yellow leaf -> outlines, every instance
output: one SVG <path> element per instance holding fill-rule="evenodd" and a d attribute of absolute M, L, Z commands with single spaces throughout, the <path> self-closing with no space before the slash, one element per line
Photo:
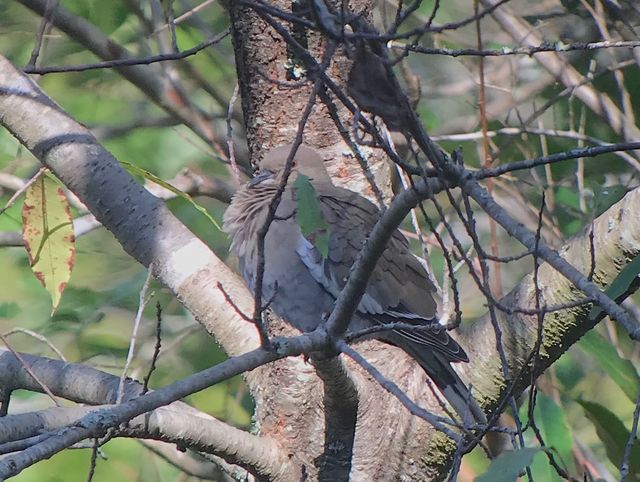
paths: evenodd
<path fill-rule="evenodd" d="M 34 274 L 50 294 L 52 301 L 52 315 L 58 305 L 62 294 L 70 277 L 75 261 L 75 240 L 72 219 L 68 202 L 61 187 L 53 179 L 43 174 L 27 189 L 22 210 L 23 230 L 23 238 Z"/>

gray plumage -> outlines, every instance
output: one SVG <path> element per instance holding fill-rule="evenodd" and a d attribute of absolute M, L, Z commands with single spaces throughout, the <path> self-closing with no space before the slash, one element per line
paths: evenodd
<path fill-rule="evenodd" d="M 380 214 L 375 205 L 357 193 L 333 185 L 319 153 L 301 145 L 294 156 L 294 166 L 276 213 L 265 238 L 265 268 L 263 284 L 263 298 L 271 301 L 271 309 L 301 331 L 312 331 L 331 313 L 337 297 L 347 281 L 350 270 Z M 400 347 L 415 359 L 439 388 L 466 424 L 485 420 L 481 410 L 470 398 L 466 387 L 449 364 L 468 361 L 466 353 L 435 320 L 436 313 L 435 288 L 422 265 L 410 251 L 406 238 L 396 230 L 374 270 L 365 293 L 350 324 L 349 330 L 354 331 L 374 325 L 400 321 L 429 327 L 429 330 L 411 331 L 398 330 L 380 332 L 374 337 Z M 224 227 L 231 237 L 231 250 L 238 255 L 243 277 L 253 291 L 257 258 L 257 233 L 266 220 L 269 206 L 277 190 L 287 156 L 291 149 L 291 145 L 279 147 L 269 152 L 259 164 L 261 174 L 236 193 L 224 216 Z M 299 174 L 307 175 L 315 190 L 322 215 L 327 226 L 326 233 L 314 233 L 328 236 L 328 254 L 325 258 L 313 242 L 313 235 L 303 236 L 296 218 L 297 192 L 293 184 Z"/>

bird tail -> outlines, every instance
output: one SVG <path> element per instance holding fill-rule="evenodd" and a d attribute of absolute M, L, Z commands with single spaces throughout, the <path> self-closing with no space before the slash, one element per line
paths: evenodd
<path fill-rule="evenodd" d="M 465 426 L 470 426 L 476 423 L 486 423 L 487 419 L 484 413 L 476 401 L 472 397 L 469 389 L 460 378 L 444 355 L 433 349 L 426 349 L 418 344 L 404 342 L 400 344 L 401 348 L 418 362 L 429 377 L 433 381 L 461 419 Z"/>

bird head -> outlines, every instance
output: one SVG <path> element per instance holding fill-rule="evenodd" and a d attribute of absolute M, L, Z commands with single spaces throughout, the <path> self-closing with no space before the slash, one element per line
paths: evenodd
<path fill-rule="evenodd" d="M 324 161 L 318 152 L 311 148 L 301 144 L 297 149 L 293 158 L 291 174 L 289 177 L 289 182 L 294 182 L 298 174 L 306 175 L 313 182 L 319 182 L 324 181 L 331 182 L 331 179 L 324 165 Z M 269 150 L 259 164 L 259 172 L 252 182 L 252 184 L 258 184 L 263 180 L 269 178 L 274 178 L 279 179 L 285 169 L 287 159 L 293 148 L 293 144 L 288 144 Z"/>

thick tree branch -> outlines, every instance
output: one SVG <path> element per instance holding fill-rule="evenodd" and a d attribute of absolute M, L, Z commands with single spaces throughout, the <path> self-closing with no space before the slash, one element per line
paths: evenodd
<path fill-rule="evenodd" d="M 534 234 L 526 228 L 518 223 L 501 207 L 494 201 L 490 195 L 479 183 L 468 178 L 462 182 L 462 189 L 481 206 L 485 212 L 500 224 L 509 234 L 517 239 L 526 247 L 557 270 L 612 317 L 618 321 L 627 331 L 630 337 L 636 341 L 640 340 L 640 326 L 629 315 L 624 309 L 602 291 L 595 283 L 591 281 L 573 265 L 565 260 L 561 255 L 541 241 L 537 240 Z M 461 172 L 461 178 L 465 175 Z"/>
<path fill-rule="evenodd" d="M 233 185 L 214 177 L 205 176 L 185 168 L 167 183 L 182 192 L 191 196 L 207 196 L 228 204 L 236 189 Z M 73 220 L 74 232 L 76 239 L 102 226 L 93 215 L 89 214 L 77 218 Z M 24 246 L 22 232 L 0 232 L 0 247 L 9 246 Z M 164 200 L 176 198 L 176 194 L 158 184 L 148 181 L 145 185 L 146 189 L 157 197 Z M 11 175 L 11 186 L 17 186 L 21 179 Z"/>
<path fill-rule="evenodd" d="M 359 396 L 358 391 L 350 372 L 346 367 L 342 359 L 338 357 L 332 357 L 328 359 L 317 359 L 313 362 L 317 372 L 324 384 L 324 423 L 325 427 L 324 442 L 324 453 L 315 461 L 319 468 L 319 480 L 349 480 L 353 455 L 353 449 L 355 441 Z"/>
<path fill-rule="evenodd" d="M 176 443 L 196 450 L 221 456 L 231 463 L 237 463 L 261 474 L 274 474 L 279 472 L 285 461 L 273 439 L 256 436 L 226 424 L 181 402 L 174 402 L 169 405 L 150 412 L 129 422 L 123 434 L 138 438 L 151 438 Z M 23 358 L 36 373 L 41 380 L 55 395 L 81 403 L 93 405 L 115 404 L 120 378 L 86 366 L 26 354 L 22 354 Z M 96 407 L 57 407 L 39 412 L 5 416 L 0 427 L 0 443 L 19 440 L 72 425 L 89 413 Z M 39 391 L 43 390 L 23 368 L 19 360 L 7 350 L 0 350 L 0 386 L 13 390 L 20 389 Z M 125 401 L 133 400 L 142 393 L 142 384 L 129 380 L 125 384 Z"/>
<path fill-rule="evenodd" d="M 278 352 L 268 352 L 260 348 L 228 360 L 220 364 L 185 378 L 170 385 L 148 393 L 119 405 L 93 410 L 65 430 L 20 452 L 0 460 L 0 480 L 17 474 L 25 468 L 58 452 L 84 439 L 104 436 L 107 429 L 116 427 L 140 415 L 162 406 L 167 405 L 188 395 L 213 385 L 236 375 L 241 374 L 273 361 L 286 357 L 321 349 L 328 344 L 327 337 L 317 333 L 313 333 L 284 341 L 278 345 Z"/>
<path fill-rule="evenodd" d="M 251 310 L 250 295 L 241 280 L 196 237 L 182 225 L 164 205 L 162 201 L 149 193 L 126 172 L 112 155 L 102 148 L 87 129 L 69 117 L 26 76 L 13 67 L 6 59 L 0 57 L 0 122 L 68 187 L 106 228 L 111 231 L 129 254 L 145 266 L 153 265 L 154 276 L 171 289 L 218 340 L 229 354 L 234 355 L 258 345 L 253 325 L 247 323 L 232 309 L 218 309 L 227 305 L 226 298 L 216 286 L 220 282 L 226 291 L 236 302 L 239 309 L 247 313 Z"/>
<path fill-rule="evenodd" d="M 220 456 L 228 463 L 241 465 L 253 473 L 265 476 L 279 474 L 286 463 L 286 457 L 281 453 L 275 440 L 255 436 L 219 421 L 180 402 L 175 402 L 129 420 L 125 427 L 116 430 L 112 436 L 157 440 L 201 452 Z M 15 441 L 23 440 L 38 436 L 54 437 L 56 432 L 79 423 L 82 419 L 98 409 L 108 410 L 111 406 L 77 407 L 55 407 L 39 411 L 8 416 L 4 418 L 0 433 L 2 453 L 6 453 L 4 447 Z"/>

